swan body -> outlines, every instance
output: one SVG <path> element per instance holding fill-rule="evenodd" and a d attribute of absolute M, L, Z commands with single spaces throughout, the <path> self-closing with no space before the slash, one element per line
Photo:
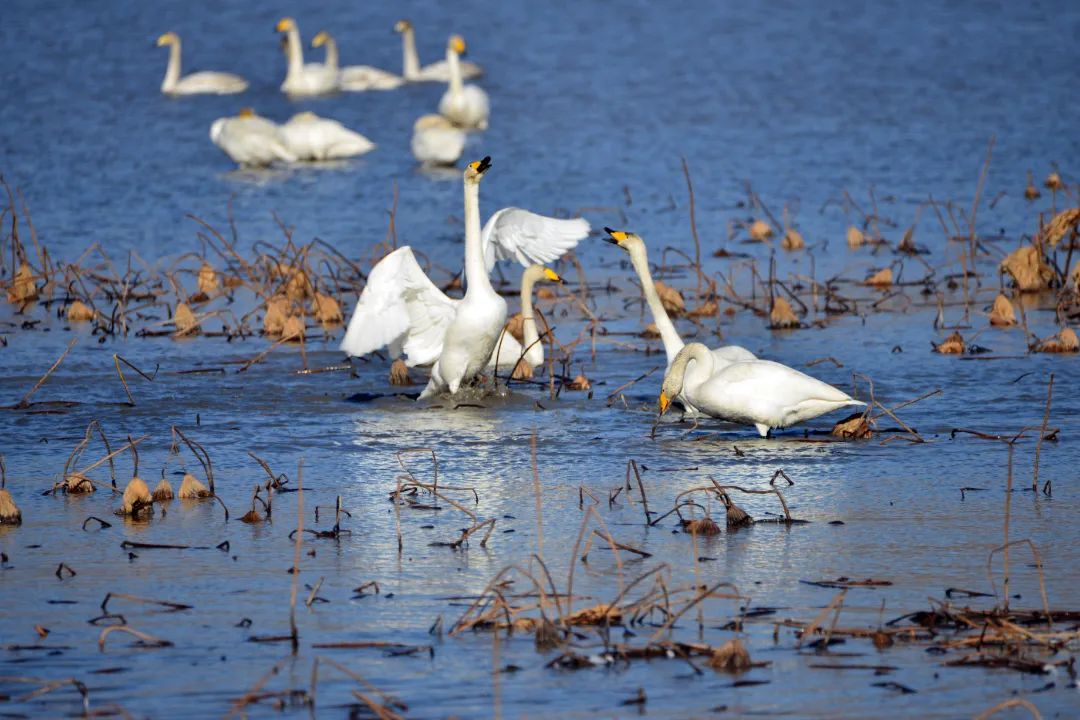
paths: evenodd
<path fill-rule="evenodd" d="M 285 145 L 298 160 L 317 161 L 346 158 L 365 154 L 376 148 L 375 144 L 361 134 L 347 128 L 338 121 L 321 117 L 311 112 L 302 112 L 295 115 L 280 128 Z"/>
<path fill-rule="evenodd" d="M 280 20 L 276 27 L 277 32 L 286 32 L 288 61 L 286 77 L 281 86 L 282 91 L 294 97 L 324 95 L 340 90 L 339 72 L 323 63 L 304 63 L 303 52 L 298 27 L 292 18 L 287 17 Z"/>
<path fill-rule="evenodd" d="M 406 82 L 450 82 L 450 70 L 448 62 L 444 60 L 421 67 L 415 45 L 415 32 L 410 20 L 399 20 L 395 25 L 395 31 L 402 35 L 403 67 L 403 77 Z M 483 71 L 481 67 L 475 63 L 467 61 L 460 61 L 461 75 L 463 79 L 473 79 L 482 75 Z"/>
<path fill-rule="evenodd" d="M 672 397 L 686 396 L 699 411 L 709 416 L 740 424 L 755 426 L 762 437 L 766 437 L 771 428 L 785 428 L 846 406 L 862 406 L 866 404 L 830 385 L 780 363 L 759 359 L 733 362 L 716 369 L 713 354 L 702 343 L 689 343 L 682 349 L 666 372 L 659 400 L 661 415 L 666 411 Z M 691 380 L 686 374 L 687 365 L 692 361 L 700 365 L 706 373 L 703 381 Z"/>
<path fill-rule="evenodd" d="M 339 86 L 342 91 L 359 92 L 371 90 L 388 90 L 398 88 L 406 82 L 402 77 L 381 69 L 366 65 L 339 67 L 339 57 L 337 43 L 327 31 L 321 31 L 312 39 L 312 47 L 326 46 L 326 53 L 324 65 L 337 72 Z"/>
<path fill-rule="evenodd" d="M 672 366 L 679 352 L 684 348 L 684 344 L 661 302 L 650 272 L 645 243 L 637 234 L 605 229 L 608 234 L 607 241 L 620 247 L 629 254 L 631 263 L 638 275 L 646 301 L 660 334 L 665 351 L 668 370 Z M 685 371 L 688 385 L 695 386 L 706 380 L 709 374 L 722 368 L 731 363 L 757 360 L 756 356 L 748 350 L 738 345 L 729 345 L 709 350 L 712 362 L 708 369 L 701 363 L 691 362 Z M 698 410 L 684 392 L 668 396 L 678 400 L 690 416 L 698 415 Z"/>
<path fill-rule="evenodd" d="M 479 182 L 490 166 L 490 158 L 468 164 L 464 174 L 466 294 L 461 300 L 452 300 L 435 287 L 419 267 L 409 247 L 403 247 L 387 256 L 372 270 L 340 347 L 351 355 L 363 355 L 385 345 L 394 353 L 405 352 L 407 365 L 432 364 L 430 380 L 420 398 L 447 391 L 453 394 L 484 369 L 495 347 L 506 320 L 506 302 L 492 288 L 484 262 L 479 219 Z"/>
<path fill-rule="evenodd" d="M 424 165 L 454 165 L 461 156 L 466 140 L 466 134 L 443 116 L 435 114 L 429 114 L 420 117 L 415 123 L 411 143 L 411 149 L 415 158 Z"/>
<path fill-rule="evenodd" d="M 287 147 L 280 127 L 271 121 L 258 116 L 250 109 L 245 108 L 235 117 L 219 118 L 212 124 L 210 132 L 211 140 L 233 160 L 243 167 L 261 167 L 269 165 L 276 161 L 295 162 L 298 157 Z"/>
<path fill-rule="evenodd" d="M 524 361 L 531 371 L 544 363 L 543 347 L 536 324 L 532 301 L 533 288 L 536 282 L 550 282 L 563 283 L 562 279 L 553 271 L 541 265 L 531 265 L 522 272 L 520 295 L 522 314 L 522 343 L 504 327 L 495 349 L 486 366 L 487 371 L 496 369 L 514 371 L 520 361 Z"/>
<path fill-rule="evenodd" d="M 166 73 L 161 86 L 161 93 L 171 95 L 216 94 L 234 94 L 243 92 L 248 86 L 247 81 L 238 75 L 220 72 L 204 71 L 181 76 L 181 40 L 175 32 L 167 32 L 160 36 L 155 44 L 159 47 L 169 46 L 170 50 Z"/>
<path fill-rule="evenodd" d="M 465 41 L 459 36 L 455 35 L 450 38 L 447 48 L 446 59 L 449 69 L 448 88 L 439 102 L 439 113 L 461 127 L 468 129 L 487 129 L 490 111 L 489 99 L 485 91 L 474 85 L 464 85 L 460 64 L 460 55 L 465 52 Z"/>

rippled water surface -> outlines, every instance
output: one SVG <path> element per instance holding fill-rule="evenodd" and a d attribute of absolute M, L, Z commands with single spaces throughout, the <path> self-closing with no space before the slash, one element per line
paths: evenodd
<path fill-rule="evenodd" d="M 650 437 L 664 353 L 641 338 L 637 288 L 619 250 L 592 238 L 578 251 L 604 335 L 578 345 L 568 372 L 587 374 L 594 388 L 549 398 L 546 382 L 463 407 L 418 405 L 387 384 L 388 361 L 372 357 L 349 371 L 297 372 L 341 365 L 340 330 L 274 352 L 241 374 L 236 369 L 270 345 L 263 339 L 98 338 L 37 307 L 32 328 L 9 305 L 0 310 L 0 397 L 16 403 L 75 337 L 79 342 L 33 400 L 73 402 L 0 413 L 0 451 L 24 524 L 0 530 L 0 713 L 53 716 L 79 714 L 83 699 L 68 686 L 35 698 L 16 678 L 78 679 L 87 686 L 90 710 L 118 705 L 140 717 L 221 716 L 278 661 L 288 657 L 264 689 L 309 688 L 313 658 L 329 656 L 408 704 L 407 717 L 463 717 L 967 717 L 1013 696 L 1029 699 L 1048 717 L 1076 716 L 1076 680 L 1060 667 L 1047 674 L 946 666 L 920 642 L 883 649 L 859 638 L 816 654 L 778 621 L 813 619 L 838 591 L 800 582 L 849 576 L 893 583 L 848 591 L 839 625 L 866 628 L 928 607 L 950 587 L 993 593 L 986 557 L 1003 539 L 1007 446 L 951 431 L 1013 432 L 1042 422 L 1048 375 L 1056 377 L 1050 424 L 1062 432 L 1041 447 L 1039 478 L 1053 481 L 1053 496 L 1030 492 L 1035 440 L 1016 446 L 1009 538 L 1028 538 L 1040 549 L 1050 606 L 1080 609 L 1077 514 L 1076 357 L 1028 354 L 1020 330 L 989 330 L 984 311 L 999 286 L 994 265 L 1051 208 L 1049 192 L 1032 208 L 1021 195 L 1029 168 L 1041 179 L 1056 161 L 1067 181 L 1080 149 L 1075 117 L 1080 11 L 1075 3 L 753 3 L 557 2 L 353 3 L 36 2 L 8 0 L 0 14 L 0 174 L 20 190 L 52 258 L 72 262 L 95 242 L 117 263 L 166 268 L 203 248 L 190 212 L 223 229 L 230 201 L 244 253 L 259 241 L 283 242 L 274 213 L 304 242 L 318 236 L 362 264 L 384 237 L 396 187 L 396 235 L 448 269 L 461 263 L 461 179 L 418 172 L 407 149 L 412 122 L 439 102 L 437 84 L 291 103 L 277 91 L 285 69 L 272 26 L 293 13 L 306 37 L 325 27 L 337 36 L 345 63 L 400 68 L 394 21 L 407 14 L 417 28 L 422 59 L 436 60 L 450 31 L 464 34 L 492 100 L 491 130 L 470 137 L 466 154 L 495 159 L 481 191 L 484 212 L 512 204 L 638 231 L 660 262 L 663 247 L 693 255 L 682 156 L 691 167 L 706 273 L 726 276 L 749 299 L 751 264 L 767 275 L 770 248 L 742 242 L 747 180 L 778 218 L 785 205 L 810 246 L 798 254 L 776 250 L 776 274 L 793 286 L 809 277 L 854 279 L 893 262 L 904 298 L 841 282 L 859 311 L 833 316 L 805 291 L 810 328 L 776 333 L 746 309 L 679 329 L 711 344 L 728 340 L 852 391 L 853 373 L 872 377 L 876 398 L 891 407 L 939 388 L 943 392 L 897 412 L 927 442 L 914 444 L 888 433 L 864 443 L 827 442 L 834 415 L 763 440 L 747 427 L 666 422 Z M 612 600 L 622 583 L 664 563 L 671 588 L 730 582 L 746 600 L 709 599 L 677 623 L 675 639 L 720 645 L 742 606 L 777 609 L 744 625 L 744 641 L 758 667 L 736 677 L 668 658 L 566 670 L 545 667 L 557 651 L 537 652 L 531 634 L 428 633 L 439 616 L 447 631 L 501 569 L 540 551 L 563 592 L 588 498 L 617 541 L 653 554 L 645 560 L 596 545 L 574 572 L 575 608 Z M 45 495 L 94 418 L 114 443 L 140 436 L 140 475 L 152 481 L 183 469 L 169 451 L 172 424 L 206 447 L 230 521 L 215 503 L 172 503 L 147 524 L 113 518 L 116 497 Z M 279 121 L 308 108 L 362 131 L 380 146 L 373 154 L 333 167 L 238 174 L 207 138 L 210 122 L 245 105 Z M 781 490 L 800 525 L 766 524 L 695 541 L 671 518 L 646 527 L 637 486 L 609 501 L 633 457 L 641 464 L 651 510 L 667 511 L 680 493 L 710 480 L 762 490 L 778 468 L 795 482 Z M 300 566 L 299 651 L 249 638 L 287 634 L 297 493 L 278 494 L 269 524 L 238 523 L 263 472 L 249 452 L 304 485 L 305 526 L 326 531 L 336 497 L 350 513 L 340 540 L 305 538 Z M 496 527 L 486 547 L 444 548 L 470 520 L 443 501 L 441 511 L 401 510 L 402 551 L 390 494 L 401 471 L 396 452 L 419 446 L 437 452 L 440 482 L 477 491 L 451 495 Z M 252 82 L 243 96 L 169 99 L 157 93 L 166 58 L 152 41 L 169 28 L 183 36 L 186 69 L 233 70 Z M 996 141 L 976 224 L 987 245 L 966 321 L 963 303 L 958 243 L 948 243 L 926 199 L 953 200 L 963 234 L 990 137 Z M 875 198 L 894 244 L 909 225 L 931 254 L 914 258 L 845 245 L 844 189 L 869 214 Z M 115 633 L 99 651 L 101 601 L 111 591 L 192 605 L 178 613 L 113 598 L 107 610 L 173 646 L 142 649 Z M 930 353 L 939 289 L 947 324 L 970 324 L 990 355 L 959 358 Z M 317 714 L 338 717 L 356 709 L 355 682 L 321 662 Z M 568 296 L 579 274 L 568 263 L 559 300 L 539 302 L 565 344 L 588 325 Z M 1037 572 L 1023 548 L 1012 551 L 1012 606 L 1041 607 Z M 1039 337 L 1056 331 L 1052 296 L 1027 301 L 1026 319 Z M 113 353 L 156 375 L 151 383 L 126 373 L 136 405 L 125 405 Z M 433 647 L 399 657 L 382 648 L 326 649 L 315 644 L 380 641 Z M 735 498 L 758 520 L 780 511 L 769 494 Z M 643 645 L 655 626 L 611 629 L 611 641 Z M 581 627 L 577 652 L 596 655 L 603 644 L 595 630 Z M 691 295 L 696 279 L 684 266 L 664 278 Z M 247 714 L 302 716 L 308 708 L 251 706 Z M 531 442 L 535 434 L 541 517 L 537 518 Z M 822 669 L 823 664 L 890 666 L 892 671 Z M 187 550 L 130 548 L 124 542 L 197 546 Z M 411 454 L 407 464 L 429 480 L 430 464 Z M 116 460 L 121 483 L 133 471 L 127 454 Z M 607 400 L 616 389 L 659 365 L 659 370 Z M 745 257 L 711 258 L 721 245 Z M 645 705 L 622 705 L 642 688 Z M 376 580 L 379 594 L 352 590 Z M 954 600 L 989 608 L 995 599 Z M 90 474 L 108 484 L 107 465 Z"/>

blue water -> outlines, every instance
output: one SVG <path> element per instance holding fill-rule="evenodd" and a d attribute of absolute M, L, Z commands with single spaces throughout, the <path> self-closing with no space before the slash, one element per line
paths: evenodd
<path fill-rule="evenodd" d="M 1030 354 L 1020 330 L 988 330 L 984 311 L 999 287 L 993 265 L 1052 208 L 1049 191 L 1032 207 L 1021 196 L 1029 169 L 1040 182 L 1056 162 L 1068 183 L 1080 148 L 1074 116 L 1080 11 L 1074 3 L 660 3 L 415 3 L 406 7 L 335 1 L 308 8 L 286 3 L 67 3 L 8 0 L 0 14 L 0 174 L 24 195 L 39 237 L 54 259 L 72 262 L 96 241 L 120 267 L 143 260 L 159 269 L 202 247 L 188 212 L 224 229 L 230 200 L 244 253 L 258 241 L 282 244 L 275 212 L 302 243 L 320 237 L 360 262 L 384 236 L 397 185 L 396 233 L 452 273 L 461 261 L 460 180 L 419 173 L 408 150 L 412 122 L 438 105 L 440 85 L 292 102 L 277 91 L 285 70 L 272 27 L 282 15 L 294 14 L 306 39 L 325 28 L 338 37 L 343 63 L 401 67 L 394 21 L 405 14 L 417 28 L 421 60 L 439 60 L 449 31 L 464 34 L 492 101 L 491 130 L 470 137 L 467 155 L 495 160 L 481 192 L 484 213 L 511 204 L 638 231 L 658 261 L 665 246 L 693 254 L 681 157 L 691 166 L 706 273 L 722 273 L 749 297 L 751 260 L 766 274 L 771 248 L 743 243 L 747 180 L 778 219 L 785 205 L 810 247 L 801 253 L 776 252 L 778 277 L 854 278 L 894 262 L 906 281 L 929 272 L 920 260 L 845 245 L 844 189 L 869 213 L 872 189 L 893 244 L 913 221 L 936 279 L 959 271 L 960 243 L 948 243 L 927 198 L 953 202 L 963 232 L 990 138 L 996 138 L 976 228 L 996 240 L 981 260 L 968 320 L 993 361 L 933 355 L 935 298 L 904 287 L 907 297 L 872 308 L 881 293 L 841 282 L 842 293 L 861 300 L 856 315 L 806 317 L 821 327 L 776 333 L 747 311 L 679 329 L 713 344 L 711 331 L 851 391 L 853 371 L 873 377 L 877 396 L 891 406 L 941 387 L 943 393 L 898 412 L 929 442 L 812 443 L 797 429 L 763 441 L 743 427 L 667 423 L 649 440 L 660 370 L 608 405 L 606 395 L 664 361 L 646 353 L 631 272 L 617 249 L 591 238 L 577 252 L 594 289 L 589 305 L 610 335 L 577 347 L 569 369 L 593 380 L 593 395 L 523 387 L 484 408 L 428 409 L 389 395 L 384 360 L 358 363 L 356 372 L 295 373 L 342 362 L 334 337 L 278 350 L 241 375 L 234 369 L 269 345 L 264 339 L 98 339 L 38 306 L 32 330 L 6 304 L 0 314 L 0 396 L 16 403 L 75 335 L 80 342 L 34 399 L 80 401 L 61 415 L 0 410 L 0 451 L 25 524 L 0 531 L 6 562 L 0 573 L 0 692 L 16 699 L 34 689 L 9 677 L 77 678 L 88 686 L 91 710 L 117 703 L 138 716 L 223 715 L 289 649 L 246 639 L 286 633 L 296 494 L 279 495 L 271 524 L 240 525 L 253 485 L 266 478 L 249 450 L 295 481 L 303 458 L 305 524 L 341 495 L 352 536 L 305 542 L 300 579 L 330 602 L 299 608 L 300 651 L 266 689 L 308 687 L 314 657 L 329 655 L 409 705 L 408 717 L 624 717 L 640 709 L 619 704 L 644 688 L 647 717 L 745 716 L 965 718 L 1017 694 L 1052 718 L 1075 715 L 1076 682 L 1060 669 L 1047 676 L 945 666 L 918 643 L 877 651 L 868 640 L 849 640 L 826 658 L 798 649 L 789 628 L 773 639 L 773 621 L 812 619 L 836 592 L 798 582 L 841 577 L 891 579 L 889 588 L 849 590 L 839 625 L 862 628 L 921 609 L 949 586 L 991 592 L 986 556 L 1004 540 L 1005 445 L 949 433 L 963 427 L 998 433 L 1041 423 L 1048 374 L 1056 374 L 1050 425 L 1063 431 L 1041 449 L 1040 478 L 1054 480 L 1053 497 L 1017 492 L 1012 499 L 1010 539 L 1031 538 L 1042 554 L 1051 606 L 1074 609 L 1080 604 L 1074 476 L 1080 453 L 1068 422 L 1078 411 L 1076 358 Z M 670 587 L 731 581 L 756 606 L 779 607 L 778 613 L 747 624 L 744 639 L 754 660 L 772 662 L 741 677 L 768 683 L 730 687 L 736 678 L 665 659 L 574 671 L 547 669 L 529 634 L 434 637 L 427 630 L 440 615 L 448 628 L 466 608 L 449 597 L 476 595 L 502 568 L 539 550 L 529 443 L 535 429 L 543 512 L 543 554 L 563 591 L 580 522 L 579 486 L 601 498 L 597 511 L 619 541 L 654 553 L 644 562 L 622 553 L 627 579 L 665 562 Z M 173 423 L 207 446 L 231 522 L 216 505 L 174 503 L 147 525 L 112 517 L 117 498 L 44 496 L 91 419 L 101 420 L 115 448 L 127 434 L 140 438 L 140 474 L 151 483 L 180 467 L 168 454 Z M 210 123 L 246 105 L 280 122 L 303 108 L 336 118 L 377 142 L 376 152 L 337 167 L 239 174 L 208 139 Z M 651 509 L 668 510 L 678 492 L 716 480 L 762 489 L 778 467 L 796 481 L 784 494 L 803 526 L 763 525 L 692 544 L 671 519 L 646 529 L 639 504 L 606 503 L 632 457 L 643 463 Z M 497 520 L 489 547 L 455 551 L 427 543 L 454 539 L 468 521 L 457 511 L 402 511 L 403 553 L 398 556 L 393 505 L 398 449 L 434 447 L 445 483 L 477 488 L 479 516 Z M 171 28 L 183 37 L 185 68 L 238 72 L 252 83 L 244 96 L 168 99 L 158 92 L 167 57 L 152 41 Z M 118 634 L 97 650 L 99 604 L 110 590 L 194 605 L 174 614 L 113 600 L 130 625 L 174 642 L 169 649 L 137 649 Z M 574 574 L 575 607 L 610 600 L 618 590 L 618 571 L 610 552 L 596 547 Z M 704 602 L 704 631 L 691 611 L 674 635 L 678 640 L 724 643 L 737 603 L 718 599 Z M 0 702 L 2 711 L 47 716 L 80 713 L 81 699 L 69 686 L 32 700 Z M 435 645 L 434 656 L 387 657 L 382 650 L 324 650 L 312 645 L 347 639 Z M 565 344 L 586 327 L 569 286 L 558 301 L 539 302 Z M 318 714 L 344 715 L 356 685 L 323 665 Z M 1029 556 L 1013 553 L 1013 607 L 1042 604 Z M 160 372 L 150 384 L 126 372 L 137 405 L 124 406 L 112 354 Z M 1052 295 L 1025 303 L 1032 333 L 1056 332 Z M 208 546 L 229 540 L 230 550 L 123 550 L 122 540 Z M 1016 447 L 1016 488 L 1030 486 L 1034 441 Z M 962 290 L 942 286 L 948 324 L 965 324 Z M 823 662 L 893 665 L 892 674 L 812 668 Z M 778 510 L 772 497 L 735 497 L 759 520 Z M 691 295 L 694 275 L 679 271 L 665 279 Z M 603 647 L 596 633 L 583 628 L 578 653 Z M 381 594 L 353 600 L 351 589 L 378 580 Z M 89 514 L 114 523 L 106 530 L 79 529 Z M 903 695 L 871 683 L 897 681 L 919 692 Z M 247 708 L 253 716 L 278 715 L 267 702 Z M 721 245 L 748 258 L 712 259 Z M 126 455 L 117 461 L 121 483 L 133 470 Z M 177 374 L 206 366 L 225 368 L 218 374 Z M 41 642 L 57 651 L 6 649 Z M 56 579 L 61 561 L 79 574 Z M 837 415 L 807 424 L 826 431 Z M 349 403 L 357 393 L 386 397 Z M 86 463 L 105 455 L 93 444 Z"/>

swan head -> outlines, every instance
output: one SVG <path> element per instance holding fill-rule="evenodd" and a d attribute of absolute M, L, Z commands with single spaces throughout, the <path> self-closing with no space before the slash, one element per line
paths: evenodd
<path fill-rule="evenodd" d="M 297 29 L 296 23 L 294 19 L 290 17 L 284 17 L 278 21 L 276 28 L 276 32 L 285 32 Z"/>
<path fill-rule="evenodd" d="M 413 27 L 410 21 L 406 19 L 401 19 L 395 23 L 394 28 L 395 33 L 405 33 L 412 30 Z"/>
<path fill-rule="evenodd" d="M 332 40 L 331 36 L 325 31 L 321 31 L 316 34 L 311 43 L 312 48 L 317 48 L 326 44 Z"/>
<path fill-rule="evenodd" d="M 178 44 L 180 40 L 179 36 L 174 32 L 169 31 L 163 34 L 156 40 L 156 46 L 159 47 Z"/>
<path fill-rule="evenodd" d="M 244 107 L 238 112 L 237 117 L 246 119 L 256 117 L 256 113 L 253 109 L 249 107 Z"/>
<path fill-rule="evenodd" d="M 491 157 L 486 155 L 483 159 L 469 163 L 464 172 L 464 179 L 466 183 L 479 184 L 481 178 L 491 167 Z"/>
<path fill-rule="evenodd" d="M 644 252 L 645 248 L 644 242 L 640 236 L 635 233 L 615 230 L 605 227 L 604 229 L 608 236 L 604 240 L 621 248 L 629 253 L 633 253 L 639 251 Z"/>
<path fill-rule="evenodd" d="M 559 275 L 549 268 L 539 264 L 535 264 L 528 267 L 523 274 L 523 284 L 527 280 L 533 283 L 540 282 L 548 282 L 560 284 L 564 284 L 564 280 Z"/>
<path fill-rule="evenodd" d="M 464 55 L 466 52 L 466 44 L 463 38 L 459 35 L 452 35 L 448 42 L 448 48 L 459 55 Z"/>

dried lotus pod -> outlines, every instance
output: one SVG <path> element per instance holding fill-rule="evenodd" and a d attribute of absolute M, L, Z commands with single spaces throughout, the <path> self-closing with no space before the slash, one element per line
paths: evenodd
<path fill-rule="evenodd" d="M 773 308 L 770 314 L 770 328 L 776 329 L 795 328 L 800 327 L 800 322 L 798 318 L 795 314 L 791 305 L 785 298 L 778 296 L 774 298 Z"/>
<path fill-rule="evenodd" d="M 1007 297 L 1003 294 L 999 294 L 995 299 L 990 314 L 989 321 L 991 325 L 1001 327 L 1014 326 L 1017 322 L 1015 312 L 1011 303 Z"/>
<path fill-rule="evenodd" d="M 655 288 L 658 295 L 665 310 L 672 315 L 682 315 L 685 311 L 685 302 L 681 292 L 674 288 L 667 285 L 661 281 L 655 281 Z"/>
<path fill-rule="evenodd" d="M 893 275 L 891 267 L 886 267 L 876 272 L 867 279 L 864 284 L 868 286 L 879 287 L 885 287 L 893 285 Z"/>
<path fill-rule="evenodd" d="M 94 311 L 88 306 L 80 300 L 75 300 L 66 308 L 66 317 L 69 322 L 84 322 L 91 321 L 94 316 Z"/>
<path fill-rule="evenodd" d="M 752 240 L 759 241 L 767 241 L 773 236 L 774 231 L 771 225 L 763 220 L 759 219 L 755 219 L 749 226 L 749 233 Z"/>

